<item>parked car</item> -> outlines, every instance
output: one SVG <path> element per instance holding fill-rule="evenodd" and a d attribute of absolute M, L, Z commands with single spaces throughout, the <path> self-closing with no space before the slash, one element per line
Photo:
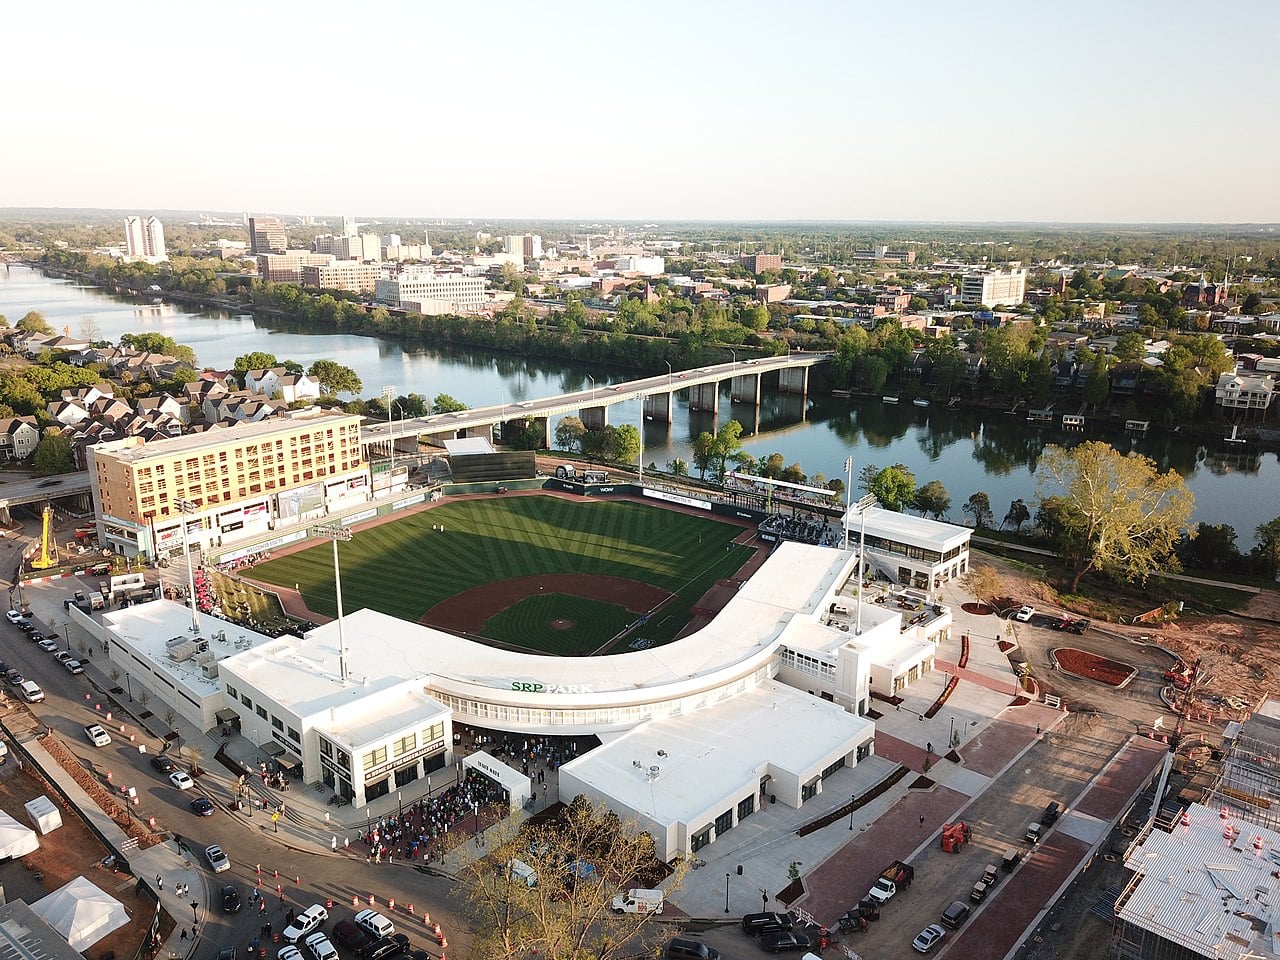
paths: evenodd
<path fill-rule="evenodd" d="M 199 796 L 194 798 L 190 801 L 189 806 L 193 813 L 200 816 L 211 816 L 215 811 L 215 806 L 207 797 Z"/>
<path fill-rule="evenodd" d="M 393 923 L 375 910 L 365 909 L 356 913 L 353 919 L 355 923 L 375 937 L 387 937 L 395 934 L 395 928 Z"/>
<path fill-rule="evenodd" d="M 87 725 L 83 728 L 87 738 L 96 747 L 103 747 L 111 744 L 112 739 L 108 732 L 99 724 L 95 723 Z"/>
<path fill-rule="evenodd" d="M 9 609 L 6 613 L 7 620 L 12 624 L 17 624 L 24 619 L 23 613 L 16 609 Z"/>
<path fill-rule="evenodd" d="M 45 638 L 38 641 L 39 648 L 50 653 L 56 653 L 59 649 L 58 643 L 54 640 Z"/>
<path fill-rule="evenodd" d="M 173 762 L 166 757 L 162 756 L 153 756 L 150 761 L 151 766 L 159 772 L 166 775 L 175 771 L 176 767 Z"/>
<path fill-rule="evenodd" d="M 720 960 L 720 952 L 699 940 L 681 937 L 677 937 L 669 942 L 664 949 L 663 956 L 664 960 Z"/>
<path fill-rule="evenodd" d="M 242 899 L 237 887 L 232 884 L 222 886 L 220 897 L 221 906 L 224 913 L 236 913 L 240 911 L 242 906 Z"/>
<path fill-rule="evenodd" d="M 367 947 L 361 956 L 366 960 L 381 960 L 407 952 L 410 946 L 408 938 L 402 934 L 396 934 L 391 936 L 379 938 Z"/>
<path fill-rule="evenodd" d="M 941 920 L 944 925 L 953 929 L 958 927 L 968 918 L 970 911 L 969 903 L 959 900 L 955 900 L 942 913 Z"/>
<path fill-rule="evenodd" d="M 327 936 L 322 932 L 315 932 L 306 937 L 305 943 L 308 950 L 316 960 L 339 960 L 339 954 Z"/>
<path fill-rule="evenodd" d="M 180 790 L 185 790 L 194 788 L 195 782 L 186 772 L 175 770 L 169 776 L 170 782 Z"/>
<path fill-rule="evenodd" d="M 15 669 L 11 669 L 3 676 L 6 682 L 15 687 L 20 687 L 26 681 L 21 673 Z"/>
<path fill-rule="evenodd" d="M 282 931 L 281 936 L 289 945 L 294 945 L 301 939 L 321 926 L 328 918 L 328 912 L 322 904 L 314 904 L 296 916 L 294 921 Z"/>
<path fill-rule="evenodd" d="M 277 955 L 279 960 L 303 960 L 303 956 L 300 950 L 296 946 L 288 945 L 279 950 Z"/>
<path fill-rule="evenodd" d="M 34 681 L 28 680 L 24 680 L 18 687 L 19 693 L 26 702 L 31 703 L 42 702 L 45 698 L 43 690 Z"/>
<path fill-rule="evenodd" d="M 777 953 L 787 951 L 811 950 L 815 944 L 809 936 L 791 931 L 778 931 L 761 935 L 760 945 L 766 952 Z"/>
<path fill-rule="evenodd" d="M 1024 622 L 1030 622 L 1036 612 L 1036 608 L 1032 605 L 1023 605 L 1014 617 L 1019 621 Z"/>
<path fill-rule="evenodd" d="M 77 659 L 70 659 L 62 662 L 65 669 L 73 675 L 84 674 L 84 667 L 82 662 Z"/>
<path fill-rule="evenodd" d="M 237 950 L 235 945 L 221 947 L 217 955 L 216 960 L 236 960 Z"/>
<path fill-rule="evenodd" d="M 359 956 L 369 946 L 376 940 L 373 936 L 350 920 L 343 919 L 336 922 L 332 930 L 332 938 L 344 947 Z"/>
<path fill-rule="evenodd" d="M 793 919 L 787 914 L 774 912 L 749 913 L 742 918 L 742 925 L 744 932 L 751 936 L 758 936 L 765 933 L 790 930 L 793 926 Z"/>
<path fill-rule="evenodd" d="M 912 946 L 915 951 L 924 954 L 928 953 L 945 938 L 946 932 L 940 924 L 931 924 L 920 932 L 912 942 Z"/>
<path fill-rule="evenodd" d="M 213 872 L 217 873 L 224 872 L 230 869 L 231 865 L 228 857 L 219 845 L 213 844 L 205 848 L 205 855 Z"/>
<path fill-rule="evenodd" d="M 75 659 L 74 654 L 68 650 L 60 650 L 54 654 L 54 659 L 61 663 L 65 663 L 68 660 Z"/>

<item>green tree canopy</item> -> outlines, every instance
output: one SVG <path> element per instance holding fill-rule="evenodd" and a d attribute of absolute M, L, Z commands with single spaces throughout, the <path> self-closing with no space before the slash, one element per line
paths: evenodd
<path fill-rule="evenodd" d="M 327 395 L 335 395 L 341 393 L 358 394 L 362 388 L 362 380 L 352 368 L 328 359 L 320 359 L 313 362 L 307 373 L 311 377 L 319 382 L 323 393 Z"/>
<path fill-rule="evenodd" d="M 1259 572 L 1274 579 L 1280 571 L 1280 516 L 1268 522 L 1260 525 L 1254 530 L 1258 543 L 1252 552 L 1254 563 Z"/>
<path fill-rule="evenodd" d="M 143 333 L 126 333 L 120 337 L 120 344 L 138 351 L 156 353 L 171 356 L 194 368 L 198 361 L 192 347 L 178 343 L 170 337 L 156 332 L 145 332 Z"/>
<path fill-rule="evenodd" d="M 587 432 L 585 425 L 579 417 L 573 416 L 564 416 L 555 428 L 554 435 L 556 446 L 560 449 L 581 452 L 583 440 Z"/>
<path fill-rule="evenodd" d="M 282 365 L 274 353 L 259 351 L 254 351 L 237 357 L 234 362 L 234 370 L 242 373 L 251 370 L 267 369 Z"/>
<path fill-rule="evenodd" d="M 871 480 L 868 489 L 886 509 L 899 512 L 913 502 L 916 492 L 916 479 L 912 471 L 904 465 L 900 463 L 880 469 Z"/>
<path fill-rule="evenodd" d="M 623 424 L 616 427 L 615 447 L 613 459 L 619 463 L 626 464 L 636 463 L 641 452 L 642 442 L 638 428 L 632 424 Z"/>
<path fill-rule="evenodd" d="M 1023 499 L 1013 499 L 1009 508 L 1000 526 L 1001 530 L 1006 525 L 1012 526 L 1015 531 L 1020 531 L 1021 527 L 1031 519 L 1031 512 Z"/>
<path fill-rule="evenodd" d="M 1175 548 L 1194 508 L 1194 496 L 1173 469 L 1160 474 L 1153 460 L 1136 454 L 1124 455 L 1105 442 L 1089 441 L 1069 450 L 1055 445 L 1046 446 L 1036 473 L 1041 491 L 1058 492 L 1065 504 L 1061 546 L 1072 567 L 1072 590 L 1077 589 L 1083 576 L 1094 568 L 1127 580 L 1142 582 L 1157 569 L 1177 569 Z"/>
<path fill-rule="evenodd" d="M 32 457 L 33 473 L 37 476 L 48 476 L 72 472 L 76 470 L 73 451 L 70 441 L 59 432 L 50 431 L 38 442 Z"/>
<path fill-rule="evenodd" d="M 994 520 L 994 515 L 992 510 L 989 495 L 980 491 L 972 494 L 965 503 L 962 512 L 972 520 L 976 529 L 990 528 Z"/>
<path fill-rule="evenodd" d="M 467 410 L 468 406 L 450 395 L 445 393 L 440 393 L 434 398 L 431 412 L 436 415 L 455 412 L 461 412 Z"/>
<path fill-rule="evenodd" d="M 33 309 L 27 312 L 18 322 L 16 326 L 18 330 L 30 333 L 54 334 L 54 329 L 40 312 Z"/>
<path fill-rule="evenodd" d="M 937 479 L 928 482 L 917 489 L 912 501 L 912 506 L 921 512 L 921 516 L 931 515 L 936 519 L 940 519 L 949 511 L 951 504 L 951 497 L 945 486 Z"/>

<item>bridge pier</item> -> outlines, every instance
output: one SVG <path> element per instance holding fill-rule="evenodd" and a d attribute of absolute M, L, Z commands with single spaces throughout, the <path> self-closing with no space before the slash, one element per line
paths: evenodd
<path fill-rule="evenodd" d="M 643 420 L 671 423 L 673 419 L 673 392 L 665 392 L 646 395 L 643 402 Z"/>
<path fill-rule="evenodd" d="M 803 397 L 807 396 L 809 373 L 810 368 L 806 366 L 801 367 L 784 367 L 779 370 L 779 392 L 784 393 L 797 394 Z"/>
<path fill-rule="evenodd" d="M 710 411 L 714 415 L 718 416 L 719 382 L 710 382 L 712 383 L 696 384 L 689 387 L 690 397 L 690 410 Z"/>
<path fill-rule="evenodd" d="M 579 416 L 587 430 L 600 430 L 609 424 L 608 411 L 608 406 L 602 405 L 601 406 L 585 407 L 579 411 Z"/>
<path fill-rule="evenodd" d="M 731 378 L 730 389 L 731 402 L 738 403 L 751 404 L 758 407 L 760 403 L 761 379 L 760 374 L 747 374 L 745 375 L 736 375 Z"/>

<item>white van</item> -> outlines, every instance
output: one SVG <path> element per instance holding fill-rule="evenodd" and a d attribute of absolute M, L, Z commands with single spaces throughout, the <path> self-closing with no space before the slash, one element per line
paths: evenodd
<path fill-rule="evenodd" d="M 37 683 L 30 680 L 25 680 L 20 686 L 19 691 L 23 699 L 29 703 L 34 703 L 42 701 L 45 699 L 44 693 Z"/>
<path fill-rule="evenodd" d="M 528 888 L 536 887 L 538 883 L 538 875 L 536 870 L 526 863 L 517 859 L 512 859 L 506 863 L 506 871 L 508 878 L 514 882 L 523 882 Z"/>
<path fill-rule="evenodd" d="M 612 910 L 617 913 L 661 914 L 664 906 L 664 892 L 660 889 L 652 889 L 634 888 L 614 897 L 612 901 Z"/>

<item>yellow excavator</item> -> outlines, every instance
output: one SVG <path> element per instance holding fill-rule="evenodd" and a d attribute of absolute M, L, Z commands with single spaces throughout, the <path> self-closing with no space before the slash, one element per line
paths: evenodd
<path fill-rule="evenodd" d="M 48 569 L 58 564 L 56 546 L 52 540 L 53 507 L 47 503 L 42 512 L 42 533 L 39 558 L 32 558 L 31 567 L 40 570 Z"/>

